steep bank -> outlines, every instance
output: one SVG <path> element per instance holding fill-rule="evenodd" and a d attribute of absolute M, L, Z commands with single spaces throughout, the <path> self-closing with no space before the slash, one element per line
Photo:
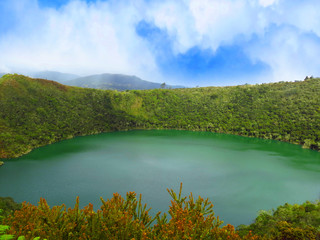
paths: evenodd
<path fill-rule="evenodd" d="M 122 92 L 107 90 L 86 89 L 66 86 L 55 82 L 41 79 L 34 79 L 19 75 L 5 75 L 0 80 L 0 158 L 13 158 L 28 152 L 34 148 L 76 136 L 85 135 L 107 131 L 134 129 L 168 128 L 192 130 L 211 131 L 280 140 L 302 145 L 308 148 L 320 150 L 320 79 L 310 79 L 299 82 L 285 82 L 255 85 L 247 85 L 231 87 L 213 87 L 186 89 L 170 89 L 136 90 Z"/>

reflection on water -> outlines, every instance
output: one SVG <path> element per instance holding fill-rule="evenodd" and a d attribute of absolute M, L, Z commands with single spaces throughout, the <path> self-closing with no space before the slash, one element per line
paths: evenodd
<path fill-rule="evenodd" d="M 76 196 L 80 196 L 82 207 L 90 202 L 97 208 L 101 205 L 99 197 L 111 198 L 113 192 L 118 192 L 124 196 L 127 191 L 135 191 L 143 194 L 143 199 L 153 210 L 153 214 L 158 211 L 167 211 L 170 200 L 166 188 L 178 189 L 182 181 L 184 195 L 192 192 L 205 198 L 209 198 L 215 205 L 214 210 L 225 222 L 237 225 L 242 223 L 247 224 L 253 220 L 260 209 L 272 209 L 285 202 L 294 203 L 300 203 L 306 200 L 317 200 L 320 196 L 320 154 L 314 151 L 303 149 L 299 146 L 275 141 L 241 137 L 237 136 L 204 132 L 196 132 L 169 130 L 146 131 L 115 132 L 76 138 L 37 149 L 19 159 L 9 160 L 0 169 L 0 196 L 11 196 L 17 201 L 29 201 L 36 204 L 40 197 L 45 197 L 51 205 L 66 203 L 68 207 L 74 205 Z"/>

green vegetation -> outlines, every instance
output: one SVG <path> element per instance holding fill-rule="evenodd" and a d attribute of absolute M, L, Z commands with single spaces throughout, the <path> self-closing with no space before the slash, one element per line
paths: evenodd
<path fill-rule="evenodd" d="M 285 82 L 257 85 L 249 85 L 230 87 L 214 87 L 190 89 L 160 89 L 140 91 L 136 90 L 123 92 L 88 89 L 65 86 L 52 81 L 33 79 L 19 75 L 4 75 L 0 80 L 0 158 L 10 158 L 19 156 L 37 147 L 77 136 L 92 134 L 108 131 L 136 129 L 180 129 L 226 133 L 280 140 L 302 145 L 306 148 L 320 150 L 320 79 L 309 79 L 299 82 Z M 187 198 L 181 197 L 181 189 L 178 197 L 171 189 L 170 194 L 173 198 L 169 212 L 170 220 L 164 215 L 159 214 L 153 219 L 142 204 L 140 197 L 137 201 L 135 193 L 128 193 L 126 200 L 116 193 L 112 199 L 102 202 L 101 209 L 95 212 L 92 205 L 79 210 L 78 199 L 74 208 L 66 210 L 65 206 L 49 207 L 43 198 L 37 206 L 23 204 L 22 209 L 9 198 L 0 198 L 0 221 L 0 239 L 10 239 L 14 236 L 23 236 L 27 239 L 41 238 L 56 239 L 272 239 L 320 239 L 320 203 L 307 202 L 301 205 L 284 205 L 271 212 L 262 211 L 253 224 L 239 227 L 237 232 L 232 225 L 221 226 L 222 222 L 214 216 L 211 203 L 201 198 L 194 200 L 192 194 Z"/>
<path fill-rule="evenodd" d="M 16 212 L 4 220 L 4 224 L 11 227 L 7 230 L 7 234 L 15 236 L 23 236 L 27 239 L 33 239 L 36 237 L 51 239 L 66 239 L 70 240 L 75 239 L 151 239 L 240 239 L 257 239 L 250 233 L 242 237 L 236 233 L 234 227 L 230 225 L 221 227 L 222 221 L 215 217 L 212 209 L 213 205 L 208 200 L 204 200 L 200 196 L 196 201 L 190 193 L 189 198 L 181 196 L 181 187 L 178 196 L 173 190 L 168 191 L 172 198 L 170 209 L 168 213 L 170 216 L 170 220 L 167 219 L 167 214 L 158 213 L 153 219 L 149 214 L 149 210 L 142 202 L 141 197 L 137 200 L 135 192 L 128 192 L 125 200 L 118 194 L 114 194 L 113 198 L 106 201 L 101 198 L 102 204 L 101 208 L 96 212 L 93 209 L 92 203 L 80 210 L 78 197 L 74 208 L 66 210 L 65 205 L 50 208 L 45 200 L 41 199 L 38 206 L 24 203 L 22 209 Z"/>
<path fill-rule="evenodd" d="M 22 204 L 17 203 L 10 197 L 0 197 L 0 209 L 2 209 L 0 216 L 0 218 L 2 217 L 6 217 L 13 213 L 14 211 L 19 210 L 21 209 L 22 205 Z"/>
<path fill-rule="evenodd" d="M 252 232 L 266 239 L 303 239 L 307 240 L 316 239 L 320 239 L 320 201 L 313 203 L 307 202 L 301 205 L 296 204 L 294 205 L 286 204 L 283 206 L 279 206 L 276 210 L 270 211 L 261 211 L 259 215 L 256 219 L 254 223 L 248 226 L 240 225 L 237 230 L 241 235 L 245 235 Z"/>
<path fill-rule="evenodd" d="M 306 148 L 320 150 L 320 94 L 320 79 L 308 79 L 304 81 L 275 83 L 256 85 L 248 85 L 229 87 L 212 87 L 189 89 L 170 89 L 136 90 L 122 92 L 107 90 L 86 89 L 66 86 L 55 82 L 39 79 L 33 79 L 20 75 L 4 75 L 0 80 L 0 158 L 13 158 L 28 152 L 34 148 L 76 136 L 92 134 L 108 131 L 136 129 L 180 129 L 202 131 L 209 131 L 278 140 L 302 145 Z"/>
<path fill-rule="evenodd" d="M 0 197 L 0 240 L 9 240 L 14 238 L 14 236 L 6 233 L 8 231 L 10 227 L 7 225 L 1 225 L 2 221 L 11 214 L 11 215 L 14 214 L 14 211 L 19 210 L 21 209 L 22 205 L 23 204 L 19 204 L 13 201 L 13 199 L 9 197 L 6 198 Z M 20 238 L 19 240 L 24 240 Z"/>
<path fill-rule="evenodd" d="M 320 240 L 320 202 L 314 203 L 307 202 L 301 205 L 292 205 L 286 204 L 271 212 L 261 211 L 254 223 L 248 226 L 240 225 L 237 230 L 230 224 L 222 226 L 223 222 L 214 215 L 212 203 L 199 197 L 195 199 L 191 192 L 188 197 L 181 197 L 182 184 L 178 195 L 172 190 L 167 190 L 172 198 L 169 212 L 163 214 L 159 213 L 154 217 L 150 217 L 146 204 L 142 204 L 141 194 L 137 200 L 136 194 L 132 192 L 127 193 L 126 200 L 116 193 L 111 199 L 105 200 L 101 198 L 102 205 L 98 211 L 92 210 L 94 205 L 90 204 L 82 209 L 79 208 L 79 198 L 77 198 L 74 208 L 66 209 L 65 205 L 50 208 L 44 199 L 40 199 L 38 206 L 24 203 L 22 208 L 1 221 L 4 225 L 0 225 L 0 239 L 11 239 L 15 236 L 24 236 L 17 239 L 69 239 L 90 239 L 94 240 L 103 239 L 190 239 L 196 240 L 201 239 L 231 239 L 238 240 L 242 239 L 251 240 Z M 1 238 L 4 233 L 7 238 Z"/>
<path fill-rule="evenodd" d="M 3 214 L 3 210 L 1 209 L 0 209 L 0 240 L 9 240 L 14 238 L 14 236 L 13 235 L 9 235 L 5 233 L 11 228 L 7 225 L 1 225 L 1 221 L 2 222 L 4 218 Z"/>

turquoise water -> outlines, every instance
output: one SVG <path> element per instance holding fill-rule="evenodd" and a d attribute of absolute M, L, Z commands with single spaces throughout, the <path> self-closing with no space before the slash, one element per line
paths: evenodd
<path fill-rule="evenodd" d="M 74 205 L 76 196 L 80 196 L 80 203 L 83 207 L 90 202 L 94 204 L 96 209 L 100 207 L 100 195 L 105 199 L 111 198 L 113 193 L 117 192 L 124 196 L 126 192 L 131 191 L 142 193 L 143 200 L 152 209 L 151 214 L 160 211 L 167 211 L 170 203 L 170 197 L 165 188 L 172 188 L 178 192 L 180 182 L 183 182 L 183 194 L 187 195 L 191 192 L 204 198 L 208 198 L 213 202 L 215 214 L 227 223 L 236 225 L 251 223 L 260 209 L 271 209 L 285 203 L 301 203 L 307 200 L 313 201 L 320 198 L 320 153 L 302 148 L 299 146 L 275 141 L 204 132 L 196 132 L 169 130 L 154 130 L 150 131 L 135 131 L 106 133 L 67 140 L 37 149 L 26 155 L 17 159 L 7 160 L 0 170 L 0 196 L 11 196 L 17 201 L 26 201 L 36 204 L 41 196 L 46 198 L 50 205 L 59 205 L 65 202 L 69 207 Z"/>

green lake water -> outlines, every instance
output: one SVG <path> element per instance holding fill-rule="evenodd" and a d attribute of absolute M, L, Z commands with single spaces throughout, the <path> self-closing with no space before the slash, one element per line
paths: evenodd
<path fill-rule="evenodd" d="M 170 203 L 170 197 L 165 188 L 172 188 L 178 192 L 180 182 L 183 182 L 183 194 L 187 195 L 191 192 L 204 198 L 208 198 L 213 202 L 215 214 L 227 223 L 237 225 L 251 223 L 261 209 L 269 210 L 285 203 L 301 203 L 307 200 L 313 201 L 320 198 L 320 153 L 305 149 L 300 146 L 275 141 L 241 137 L 237 136 L 204 132 L 196 132 L 169 130 L 114 132 L 71 139 L 37 149 L 26 155 L 17 159 L 9 160 L 0 168 L 0 196 L 12 196 L 17 202 L 26 201 L 36 204 L 41 196 L 46 198 L 50 206 L 64 203 L 68 206 L 74 206 L 76 196 L 80 196 L 80 205 L 84 206 L 91 202 L 97 210 L 101 205 L 100 196 L 105 199 L 111 198 L 113 193 L 117 192 L 124 196 L 126 192 L 131 191 L 142 193 L 143 200 L 152 209 L 151 214 L 160 211 L 167 211 Z"/>

